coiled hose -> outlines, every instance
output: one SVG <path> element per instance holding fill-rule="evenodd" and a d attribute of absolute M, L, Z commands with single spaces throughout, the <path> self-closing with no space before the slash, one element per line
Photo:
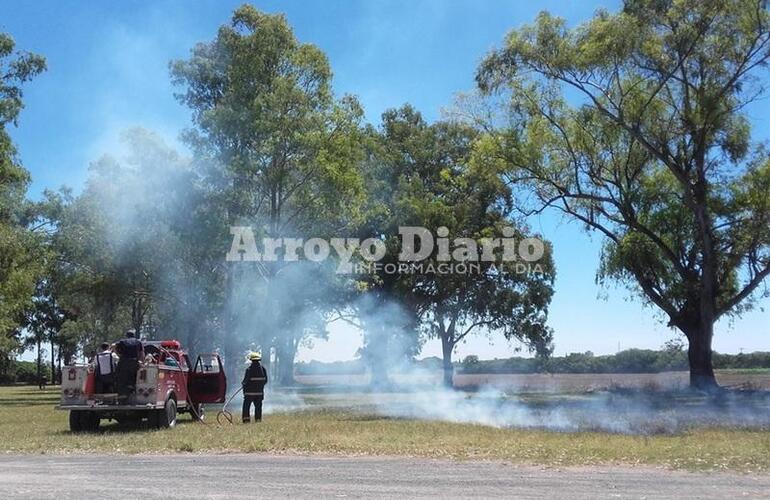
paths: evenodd
<path fill-rule="evenodd" d="M 222 408 L 217 414 L 217 422 L 221 425 L 223 424 L 222 419 L 223 419 L 232 425 L 233 423 L 233 417 L 230 411 L 227 410 L 228 405 L 238 394 L 242 392 L 243 388 L 239 388 L 236 392 L 231 395 L 225 403 Z"/>
<path fill-rule="evenodd" d="M 231 395 L 224 404 L 221 410 L 217 412 L 217 416 L 216 419 L 218 424 L 222 425 L 224 424 L 223 420 L 231 425 L 234 423 L 232 413 L 226 408 L 229 404 L 243 389 L 241 388 Z M 210 423 L 204 420 L 202 413 L 198 413 L 197 409 L 193 404 L 188 395 L 187 402 L 197 422 L 202 423 L 206 425 L 210 425 Z"/>

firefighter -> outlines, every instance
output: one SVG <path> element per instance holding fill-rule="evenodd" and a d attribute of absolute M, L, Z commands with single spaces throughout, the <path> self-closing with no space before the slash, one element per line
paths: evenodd
<path fill-rule="evenodd" d="M 261 353 L 257 352 L 251 352 L 248 357 L 252 364 L 247 368 L 242 382 L 243 396 L 242 419 L 244 423 L 250 422 L 250 410 L 253 402 L 255 408 L 254 415 L 255 422 L 260 422 L 262 415 L 262 405 L 264 397 L 264 388 L 268 381 L 268 377 L 266 369 L 260 363 L 261 357 Z"/>
<path fill-rule="evenodd" d="M 127 330 L 125 337 L 116 344 L 116 349 L 119 356 L 116 373 L 116 382 L 119 398 L 126 399 L 135 390 L 136 378 L 139 366 L 139 360 L 144 358 L 143 346 L 140 340 L 136 339 L 136 334 L 134 330 Z"/>
<path fill-rule="evenodd" d="M 113 392 L 114 388 L 114 379 L 118 357 L 110 348 L 110 344 L 106 343 L 102 343 L 98 352 L 94 357 L 93 366 L 96 379 L 96 393 L 100 394 Z"/>

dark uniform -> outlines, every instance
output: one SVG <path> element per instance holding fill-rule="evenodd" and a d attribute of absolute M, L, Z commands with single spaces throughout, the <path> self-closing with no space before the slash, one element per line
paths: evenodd
<path fill-rule="evenodd" d="M 267 371 L 259 361 L 253 361 L 246 371 L 242 383 L 244 398 L 243 397 L 242 418 L 243 422 L 250 422 L 250 408 L 253 403 L 255 407 L 254 417 L 256 422 L 261 421 L 262 413 L 262 405 L 264 397 L 264 388 L 268 381 Z"/>
<path fill-rule="evenodd" d="M 116 374 L 116 379 L 117 391 L 120 398 L 126 398 L 134 392 L 140 357 L 143 357 L 143 347 L 141 341 L 135 338 L 133 330 L 126 333 L 126 337 L 117 343 L 116 348 L 117 353 L 120 357 L 117 365 Z"/>

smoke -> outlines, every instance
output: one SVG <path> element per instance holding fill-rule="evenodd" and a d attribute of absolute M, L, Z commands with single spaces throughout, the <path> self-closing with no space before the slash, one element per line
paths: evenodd
<path fill-rule="evenodd" d="M 266 365 L 286 360 L 289 372 L 297 347 L 308 337 L 327 335 L 322 315 L 332 306 L 337 285 L 331 263 L 293 262 L 288 265 L 277 263 L 227 263 L 224 258 L 230 244 L 229 224 L 222 199 L 229 192 L 220 185 L 222 167 L 206 159 L 191 159 L 178 154 L 160 135 L 137 127 L 122 134 L 123 147 L 113 155 L 105 155 L 92 164 L 85 190 L 72 205 L 70 220 L 64 225 L 65 241 L 73 241 L 68 260 L 102 273 L 111 289 L 94 289 L 93 301 L 113 300 L 116 304 L 109 316 L 112 328 L 96 336 L 110 338 L 132 325 L 131 310 L 144 310 L 142 334 L 150 338 L 177 338 L 193 353 L 217 350 L 231 355 L 225 366 L 236 368 L 248 350 L 265 350 Z M 238 221 L 258 228 L 265 227 L 264 219 Z M 290 228 L 284 228 L 288 236 L 299 236 Z M 82 310 L 81 297 L 75 297 L 76 306 Z"/>
<path fill-rule="evenodd" d="M 411 419 L 481 425 L 500 428 L 538 429 L 560 432 L 603 432 L 637 435 L 676 434 L 697 426 L 769 428 L 770 424 L 770 393 L 751 391 L 727 391 L 714 396 L 695 393 L 685 389 L 619 389 L 565 393 L 555 386 L 552 391 L 532 393 L 530 389 L 513 385 L 483 385 L 476 391 L 455 390 L 443 387 L 441 370 L 424 368 L 413 361 L 424 339 L 415 328 L 415 319 L 406 306 L 373 293 L 356 300 L 351 308 L 359 319 L 366 340 L 360 352 L 369 369 L 359 386 L 321 386 L 274 391 L 266 397 L 266 413 L 315 410 L 334 410 L 388 418 Z"/>
<path fill-rule="evenodd" d="M 86 192 L 75 217 L 95 217 L 104 234 L 91 245 L 97 253 L 103 246 L 117 259 L 120 276 L 132 290 L 147 288 L 153 299 L 150 322 L 157 321 L 156 338 L 178 337 L 193 353 L 219 348 L 234 356 L 225 361 L 236 388 L 242 371 L 242 355 L 253 349 L 261 349 L 272 380 L 264 404 L 265 413 L 325 409 L 351 411 L 388 418 L 405 418 L 485 425 L 500 428 L 544 429 L 565 432 L 597 431 L 632 434 L 679 433 L 693 426 L 770 427 L 770 398 L 766 393 L 728 392 L 711 398 L 683 391 L 608 391 L 568 395 L 519 393 L 525 387 L 484 387 L 472 393 L 440 387 L 440 372 L 418 368 L 412 361 L 424 342 L 417 315 L 406 294 L 387 293 L 387 289 L 371 285 L 365 292 L 355 291 L 347 277 L 335 274 L 335 262 L 232 263 L 228 277 L 224 257 L 229 245 L 226 220 L 208 205 L 192 162 L 175 153 L 155 135 L 138 129 L 128 134 L 128 156 L 121 160 L 104 158 L 95 165 Z M 273 389 L 276 382 L 291 383 L 294 357 L 301 343 L 328 335 L 326 325 L 333 312 L 347 315 L 365 331 L 360 355 L 368 368 L 366 388 Z M 286 236 L 310 238 L 294 227 Z M 262 220 L 242 221 L 259 229 Z M 89 262 L 100 264 L 98 252 Z"/>
<path fill-rule="evenodd" d="M 206 299 L 205 276 L 211 268 L 197 252 L 196 242 L 206 238 L 195 217 L 196 190 L 191 160 L 177 153 L 157 134 L 137 127 L 122 134 L 124 146 L 110 155 L 104 155 L 90 166 L 88 180 L 82 193 L 68 203 L 61 213 L 56 241 L 57 249 L 62 254 L 60 273 L 67 282 L 58 288 L 66 292 L 61 299 L 78 316 L 66 326 L 79 334 L 86 353 L 95 342 L 114 339 L 143 319 L 143 335 L 153 337 L 155 333 L 173 338 L 184 331 L 184 340 L 188 346 L 207 328 L 210 315 L 198 313 Z M 171 327 L 160 331 L 160 325 Z M 66 191 L 61 200 L 68 200 Z"/>
<path fill-rule="evenodd" d="M 487 425 L 500 428 L 526 428 L 568 432 L 595 431 L 629 434 L 674 434 L 695 426 L 766 427 L 770 425 L 767 396 L 728 394 L 716 399 L 687 393 L 613 392 L 567 396 L 561 395 L 527 397 L 507 395 L 495 389 L 484 389 L 474 394 L 469 394 L 447 390 L 437 390 L 413 394 L 403 402 L 377 406 L 377 413 L 386 416 Z"/>
<path fill-rule="evenodd" d="M 378 359 L 384 364 L 388 374 L 386 383 L 376 383 L 378 374 L 371 369 L 356 385 L 315 386 L 287 391 L 275 391 L 265 399 L 271 413 L 288 411 L 331 410 L 398 419 L 411 419 L 491 426 L 497 428 L 534 429 L 562 432 L 601 432 L 636 435 L 677 434 L 694 427 L 729 427 L 770 428 L 770 391 L 725 391 L 711 396 L 681 388 L 664 389 L 656 387 L 628 389 L 617 388 L 564 393 L 564 388 L 554 387 L 549 391 L 532 392 L 532 388 L 499 381 L 496 385 L 486 384 L 473 391 L 456 390 L 442 386 L 442 370 L 425 368 L 413 362 L 414 344 L 401 340 L 408 337 L 412 325 L 409 313 L 402 305 L 391 303 L 379 304 L 370 296 L 356 303 L 358 313 L 364 315 L 363 326 L 375 324 L 380 327 L 369 332 L 368 346 L 387 347 Z M 379 339 L 372 335 L 383 335 L 386 340 Z"/>
<path fill-rule="evenodd" d="M 488 387 L 473 393 L 441 388 L 410 388 L 405 386 L 396 391 L 376 392 L 349 390 L 342 392 L 330 390 L 304 394 L 300 392 L 274 392 L 266 396 L 266 413 L 273 413 L 314 410 L 329 410 L 379 416 L 385 418 L 411 419 L 481 425 L 498 428 L 533 429 L 561 432 L 601 432 L 636 435 L 677 434 L 694 427 L 732 427 L 765 429 L 770 427 L 770 397 L 767 393 L 745 392 L 725 393 L 719 396 L 706 396 L 690 392 L 610 391 L 587 394 L 516 395 Z"/>

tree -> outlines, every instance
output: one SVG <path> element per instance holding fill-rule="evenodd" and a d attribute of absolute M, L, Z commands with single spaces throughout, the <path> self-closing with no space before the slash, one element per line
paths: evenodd
<path fill-rule="evenodd" d="M 569 30 L 563 20 L 541 12 L 535 24 L 510 32 L 503 47 L 487 55 L 476 77 L 483 92 L 508 91 L 512 125 L 496 135 L 499 152 L 510 164 L 509 180 L 534 192 L 540 207 L 554 207 L 606 237 L 599 277 L 625 281 L 667 316 L 669 325 L 680 329 L 687 339 L 691 386 L 708 389 L 716 386 L 712 365 L 713 323 L 723 316 L 737 314 L 749 307 L 757 289 L 770 272 L 770 163 L 766 149 L 752 141 L 746 107 L 764 91 L 759 76 L 770 58 L 770 18 L 765 0 L 700 1 L 627 0 L 619 13 L 600 11 L 585 24 Z"/>
<path fill-rule="evenodd" d="M 48 192 L 40 207 L 45 218 L 54 229 L 49 236 L 47 243 L 49 250 L 55 257 L 47 268 L 43 279 L 51 295 L 65 312 L 66 319 L 62 325 L 66 337 L 88 356 L 95 351 L 100 342 L 117 339 L 131 322 L 130 312 L 125 304 L 129 291 L 115 265 L 115 253 L 106 229 L 109 225 L 108 210 L 113 206 L 101 202 L 96 195 L 93 182 L 88 181 L 81 196 L 73 197 L 70 191 L 65 189 L 58 193 Z"/>
<path fill-rule="evenodd" d="M 512 262 L 503 262 L 503 247 L 495 248 L 492 261 L 481 260 L 478 250 L 480 241 L 501 238 L 507 229 L 513 230 L 512 238 L 518 243 L 525 238 L 524 228 L 513 228 L 511 190 L 501 181 L 498 174 L 499 162 L 489 161 L 482 155 L 474 155 L 474 147 L 481 134 L 469 125 L 458 121 L 442 121 L 429 125 L 409 105 L 398 110 L 385 113 L 384 121 L 385 143 L 395 176 L 392 213 L 399 226 L 423 226 L 436 234 L 441 227 L 450 238 L 465 238 L 466 247 L 460 246 L 456 252 L 461 258 L 463 247 L 470 253 L 465 259 L 467 273 L 441 271 L 442 262 L 437 247 L 421 262 L 427 271 L 398 277 L 415 305 L 423 327 L 429 336 L 441 339 L 445 385 L 452 385 L 452 355 L 456 346 L 468 336 L 483 330 L 502 333 L 507 339 L 519 339 L 543 356 L 549 352 L 552 331 L 546 326 L 547 308 L 551 298 L 554 275 L 550 251 L 539 260 L 537 270 L 517 269 Z"/>
<path fill-rule="evenodd" d="M 534 271 L 517 269 L 502 263 L 480 263 L 480 270 L 464 274 L 430 274 L 419 278 L 418 291 L 422 296 L 425 309 L 424 317 L 430 335 L 441 339 L 444 382 L 448 387 L 453 385 L 453 353 L 456 346 L 470 335 L 484 330 L 491 334 L 500 333 L 508 340 L 520 340 L 540 358 L 547 358 L 552 350 L 552 330 L 546 325 L 547 311 L 553 292 L 553 267 L 548 256 L 540 263 L 541 269 Z M 477 238 L 491 238 L 497 236 L 490 227 L 486 231 L 475 233 Z"/>
<path fill-rule="evenodd" d="M 369 370 L 372 386 L 389 385 L 389 369 L 409 362 L 420 350 L 424 341 L 420 334 L 419 308 L 414 291 L 411 277 L 405 274 L 383 271 L 388 266 L 396 266 L 401 248 L 398 229 L 407 223 L 399 206 L 399 190 L 418 180 L 427 166 L 423 160 L 428 138 L 423 128 L 417 126 L 418 122 L 424 125 L 421 115 L 408 104 L 398 109 L 390 109 L 383 113 L 380 128 L 368 127 L 365 142 L 366 155 L 362 167 L 367 193 L 366 202 L 363 211 L 366 215 L 356 233 L 361 240 L 370 238 L 384 242 L 386 253 L 379 262 L 380 268 L 359 276 L 354 288 L 358 293 L 350 298 L 346 306 L 352 311 L 357 321 L 347 320 L 363 331 L 363 344 L 357 353 Z"/>
<path fill-rule="evenodd" d="M 273 340 L 276 348 L 276 358 L 274 371 L 276 380 L 280 385 L 290 385 L 294 383 L 294 364 L 297 351 L 301 345 L 309 345 L 313 338 L 327 338 L 326 318 L 333 309 L 335 300 L 346 287 L 343 276 L 334 274 L 336 267 L 333 262 L 319 263 L 305 261 L 286 266 L 271 282 L 273 289 L 270 294 L 281 305 L 280 324 Z"/>
<path fill-rule="evenodd" d="M 184 90 L 177 97 L 193 110 L 195 129 L 186 133 L 186 138 L 203 166 L 202 177 L 213 206 L 221 214 L 223 237 L 217 241 L 229 241 L 228 226 L 253 225 L 261 231 L 259 236 L 278 237 L 325 237 L 356 221 L 358 204 L 363 191 L 358 168 L 360 161 L 359 132 L 362 110 L 353 97 L 335 99 L 331 90 L 331 70 L 326 56 L 315 46 L 298 42 L 283 16 L 263 14 L 247 4 L 234 11 L 231 23 L 221 27 L 213 41 L 196 45 L 189 59 L 172 62 L 171 69 L 174 83 Z M 293 307 L 284 308 L 271 284 L 284 266 L 284 262 L 231 263 L 224 268 L 225 318 L 225 356 L 231 359 L 249 341 L 265 349 L 275 344 L 280 359 L 293 359 L 289 342 L 273 342 L 282 335 L 287 314 L 293 314 Z"/>
<path fill-rule="evenodd" d="M 43 342 L 48 341 L 50 348 L 50 363 L 51 383 L 55 384 L 57 380 L 56 347 L 59 351 L 58 360 L 62 361 L 62 351 L 72 350 L 65 336 L 61 335 L 63 324 L 67 320 L 66 311 L 61 308 L 52 292 L 51 283 L 44 278 L 37 285 L 32 307 L 29 310 L 25 319 L 24 326 L 28 333 L 27 344 L 36 346 L 37 352 L 38 376 L 39 381 L 42 374 L 41 346 Z"/>
<path fill-rule="evenodd" d="M 0 33 L 0 357 L 7 359 L 18 347 L 19 326 L 34 294 L 35 284 L 41 271 L 40 240 L 32 225 L 35 219 L 33 207 L 25 198 L 27 187 L 30 181 L 29 173 L 20 164 L 16 150 L 6 129 L 10 125 L 16 125 L 19 114 L 23 107 L 21 85 L 45 70 L 45 60 L 37 55 L 14 51 L 15 44 L 10 36 Z"/>
<path fill-rule="evenodd" d="M 503 333 L 508 339 L 517 338 L 543 354 L 547 351 L 551 333 L 545 325 L 545 315 L 552 291 L 552 266 L 549 254 L 541 261 L 542 275 L 529 275 L 501 266 L 501 249 L 497 250 L 494 262 L 464 263 L 478 267 L 465 274 L 442 268 L 437 248 L 416 265 L 414 272 L 390 271 L 400 264 L 399 255 L 407 243 L 401 240 L 399 228 L 410 226 L 425 227 L 434 234 L 441 228 L 467 241 L 499 238 L 504 228 L 514 224 L 508 218 L 511 213 L 510 189 L 500 181 L 497 170 L 499 162 L 489 162 L 482 156 L 474 157 L 474 146 L 481 133 L 465 123 L 444 121 L 429 125 L 413 107 L 405 106 L 384 112 L 380 130 L 370 130 L 369 155 L 365 172 L 370 195 L 365 213 L 369 214 L 359 236 L 381 240 L 387 249 L 374 272 L 360 279 L 364 299 L 353 302 L 364 336 L 364 345 L 359 353 L 370 368 L 373 384 L 386 384 L 388 367 L 408 361 L 418 352 L 426 336 L 439 338 L 442 343 L 445 383 L 452 384 L 452 354 L 456 345 L 469 335 L 484 330 Z M 522 231 L 517 231 L 516 238 L 522 238 Z"/>
<path fill-rule="evenodd" d="M 55 296 L 68 315 L 61 338 L 76 339 L 85 352 L 90 352 L 102 341 L 115 339 L 131 324 L 139 333 L 150 337 L 177 338 L 193 351 L 200 349 L 212 350 L 218 340 L 209 334 L 220 329 L 221 287 L 217 274 L 209 271 L 220 263 L 222 254 L 214 251 L 210 242 L 213 226 L 219 229 L 216 219 L 212 222 L 206 202 L 197 188 L 198 180 L 188 159 L 180 156 L 156 135 L 143 129 L 132 129 L 124 134 L 127 156 L 119 159 L 105 156 L 93 164 L 83 193 L 74 199 L 69 193 L 49 193 L 45 206 L 46 217 L 57 227 L 49 242 L 58 259 L 46 278 Z"/>

